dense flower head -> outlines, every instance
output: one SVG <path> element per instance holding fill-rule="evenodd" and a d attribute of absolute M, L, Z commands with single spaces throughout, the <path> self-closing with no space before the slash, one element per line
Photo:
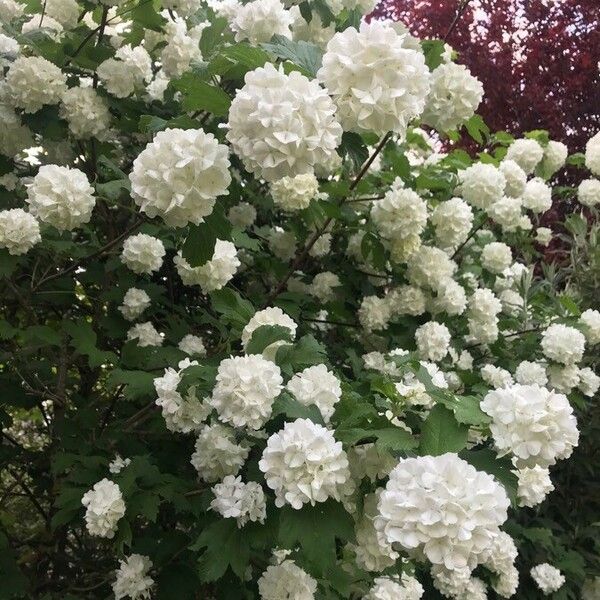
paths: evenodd
<path fill-rule="evenodd" d="M 418 600 L 423 597 L 424 589 L 415 577 L 403 573 L 401 576 L 379 577 L 375 578 L 373 585 L 368 594 L 364 596 L 364 600 Z"/>
<path fill-rule="evenodd" d="M 95 71 L 109 93 L 117 98 L 125 98 L 131 95 L 137 90 L 143 88 L 146 82 L 152 79 L 152 60 L 146 49 L 141 45 L 134 47 L 130 45 L 120 46 L 113 58 L 109 58 L 100 64 Z"/>
<path fill-rule="evenodd" d="M 227 147 L 219 143 L 212 134 L 206 133 L 201 129 L 168 129 L 158 133 L 153 140 L 138 156 L 134 162 L 130 176 L 132 195 L 141 210 L 151 217 L 160 216 L 169 226 L 183 226 L 189 223 L 199 224 L 212 212 L 217 197 L 226 193 L 231 180 Z"/>
<path fill-rule="evenodd" d="M 210 507 L 225 518 L 236 518 L 239 528 L 249 521 L 263 523 L 266 517 L 266 501 L 262 487 L 256 482 L 243 482 L 240 476 L 227 475 L 221 483 L 214 485 L 212 490 L 215 497 L 212 501 Z"/>
<path fill-rule="evenodd" d="M 536 213 L 542 213 L 550 209 L 552 205 L 552 190 L 541 178 L 536 177 L 529 180 L 526 184 L 521 198 L 523 207 L 531 210 Z"/>
<path fill-rule="evenodd" d="M 459 172 L 460 186 L 460 191 L 463 198 L 474 207 L 485 210 L 503 197 L 506 181 L 502 171 L 493 165 L 485 163 L 474 163 L 474 164 Z"/>
<path fill-rule="evenodd" d="M 530 574 L 538 587 L 544 595 L 549 595 L 559 590 L 565 582 L 565 578 L 562 574 L 559 569 L 547 563 L 543 563 L 535 566 L 530 570 Z"/>
<path fill-rule="evenodd" d="M 541 346 L 545 356 L 551 360 L 563 364 L 568 365 L 580 362 L 583 356 L 585 345 L 585 337 L 578 329 L 561 324 L 552 324 L 542 334 Z"/>
<path fill-rule="evenodd" d="M 588 309 L 581 313 L 579 321 L 583 328 L 584 334 L 588 343 L 592 345 L 600 343 L 600 311 L 593 309 Z"/>
<path fill-rule="evenodd" d="M 375 524 L 381 536 L 388 542 L 410 552 L 424 555 L 433 565 L 442 565 L 451 570 L 477 564 L 479 555 L 488 548 L 502 523 L 506 520 L 509 501 L 505 491 L 489 474 L 479 471 L 452 452 L 441 455 L 402 459 L 391 473 L 385 489 L 381 494 Z"/>
<path fill-rule="evenodd" d="M 515 371 L 515 380 L 519 383 L 525 385 L 536 384 L 542 386 L 546 385 L 548 379 L 546 373 L 546 369 L 544 364 L 537 362 L 533 362 L 524 360 L 519 363 Z"/>
<path fill-rule="evenodd" d="M 264 425 L 271 415 L 273 402 L 281 392 L 283 381 L 279 367 L 272 362 L 259 355 L 250 355 L 224 359 L 219 365 L 216 380 L 210 403 L 216 410 L 221 420 L 236 427 L 247 427 L 251 429 L 258 430 Z"/>
<path fill-rule="evenodd" d="M 34 145 L 32 133 L 26 125 L 22 125 L 20 116 L 11 108 L 0 104 L 0 153 L 12 158 L 15 155 L 25 149 Z"/>
<path fill-rule="evenodd" d="M 28 195 L 27 200 L 30 212 L 41 221 L 49 224 L 61 231 L 74 229 L 89 221 L 96 202 L 93 191 L 85 174 L 78 169 L 55 165 L 42 165 L 27 191 Z"/>
<path fill-rule="evenodd" d="M 470 73 L 469 69 L 465 66 L 449 62 L 442 64 L 433 70 L 431 77 L 431 88 L 422 118 L 423 122 L 427 123 L 439 131 L 448 131 L 459 127 L 473 116 L 483 97 L 483 87 L 480 81 Z"/>
<path fill-rule="evenodd" d="M 280 0 L 253 0 L 252 2 L 242 5 L 230 22 L 230 27 L 235 34 L 235 38 L 238 42 L 247 40 L 252 44 L 258 44 L 270 41 L 274 35 L 278 35 L 291 38 L 290 28 L 294 20 L 291 11 L 286 10 Z"/>
<path fill-rule="evenodd" d="M 546 370 L 548 378 L 548 387 L 563 394 L 569 394 L 580 382 L 580 368 L 575 364 L 562 365 L 560 364 L 550 364 Z"/>
<path fill-rule="evenodd" d="M 512 263 L 512 253 L 509 246 L 501 242 L 491 242 L 483 247 L 481 258 L 482 266 L 492 273 L 499 274 L 505 271 Z"/>
<path fill-rule="evenodd" d="M 383 298 L 373 295 L 364 297 L 358 310 L 358 316 L 360 324 L 365 330 L 370 331 L 385 329 L 387 326 L 391 316 L 390 305 L 387 298 Z"/>
<path fill-rule="evenodd" d="M 600 176 L 600 131 L 599 131 L 587 141 L 585 151 L 585 165 L 591 172 L 597 176 Z"/>
<path fill-rule="evenodd" d="M 435 236 L 440 246 L 444 248 L 454 248 L 466 241 L 473 224 L 473 212 L 470 206 L 461 198 L 455 197 L 439 204 L 433 211 L 431 218 L 431 222 L 435 229 Z"/>
<path fill-rule="evenodd" d="M 577 191 L 577 199 L 583 206 L 590 207 L 594 207 L 600 203 L 600 180 L 592 178 L 583 180 L 579 185 Z"/>
<path fill-rule="evenodd" d="M 190 356 L 204 357 L 207 351 L 202 338 L 198 336 L 191 334 L 186 334 L 180 341 L 178 344 L 178 348 Z"/>
<path fill-rule="evenodd" d="M 482 410 L 493 419 L 490 427 L 496 448 L 503 454 L 512 453 L 519 467 L 539 465 L 545 467 L 553 465 L 557 460 L 567 458 L 571 455 L 574 446 L 578 444 L 579 434 L 573 410 L 565 396 L 535 384 L 529 385 L 516 384 L 504 388 L 491 391 L 486 395 L 480 405 Z"/>
<path fill-rule="evenodd" d="M 394 186 L 385 195 L 383 199 L 374 202 L 371 209 L 371 218 L 382 236 L 389 238 L 404 238 L 412 234 L 420 235 L 426 226 L 428 214 L 427 204 L 413 189 Z"/>
<path fill-rule="evenodd" d="M 359 30 L 351 27 L 334 35 L 327 45 L 322 65 L 317 75 L 320 81 L 326 86 L 336 103 L 341 124 L 345 130 L 366 131 L 381 134 L 393 131 L 403 136 L 410 121 L 422 114 L 429 89 L 430 75 L 422 53 L 405 47 L 405 37 L 397 33 L 389 23 L 374 20 L 361 23 Z"/>
<path fill-rule="evenodd" d="M 137 324 L 130 328 L 127 333 L 127 340 L 130 341 L 135 340 L 139 347 L 160 346 L 163 344 L 164 340 L 160 333 L 156 329 L 152 323 L 148 321 L 148 322 Z"/>
<path fill-rule="evenodd" d="M 229 475 L 237 475 L 249 454 L 249 448 L 237 443 L 234 430 L 224 425 L 217 424 L 205 425 L 199 434 L 195 444 L 195 450 L 191 458 L 191 462 L 198 472 L 200 478 L 209 483 L 214 483 Z"/>
<path fill-rule="evenodd" d="M 511 232 L 523 227 L 522 198 L 517 198 L 508 196 L 504 196 L 499 200 L 493 203 L 487 210 L 488 216 L 506 232 Z"/>
<path fill-rule="evenodd" d="M 416 316 L 423 314 L 426 309 L 426 295 L 420 287 L 409 285 L 402 285 L 392 289 L 387 295 L 386 300 L 392 317 L 406 314 Z"/>
<path fill-rule="evenodd" d="M 140 233 L 129 237 L 124 241 L 121 257 L 121 261 L 130 269 L 136 273 L 150 273 L 157 270 L 161 267 L 166 250 L 161 240 L 152 236 Z"/>
<path fill-rule="evenodd" d="M 430 246 L 423 245 L 410 256 L 408 262 L 407 277 L 412 284 L 421 287 L 436 290 L 449 278 L 453 276 L 457 267 L 456 263 L 442 250 L 438 248 Z"/>
<path fill-rule="evenodd" d="M 554 489 L 550 476 L 549 469 L 538 465 L 531 467 L 525 467 L 517 471 L 518 483 L 518 488 L 517 493 L 519 506 L 533 507 L 543 502 L 549 492 Z"/>
<path fill-rule="evenodd" d="M 417 328 L 415 335 L 415 339 L 418 351 L 422 358 L 436 362 L 441 360 L 447 355 L 451 339 L 451 335 L 447 327 L 443 324 L 434 321 L 430 321 Z"/>
<path fill-rule="evenodd" d="M 240 203 L 231 207 L 228 212 L 228 219 L 234 227 L 238 227 L 244 229 L 252 225 L 256 221 L 257 212 L 255 208 L 250 204 L 246 202 L 240 202 Z"/>
<path fill-rule="evenodd" d="M 19 255 L 27 253 L 34 246 L 41 241 L 40 228 L 37 220 L 31 214 L 19 208 L 0 211 L 0 248 L 6 248 L 11 255 Z"/>
<path fill-rule="evenodd" d="M 521 196 L 525 188 L 527 181 L 527 175 L 523 169 L 513 160 L 505 159 L 499 164 L 499 169 L 505 177 L 505 195 L 516 198 Z"/>
<path fill-rule="evenodd" d="M 323 502 L 331 497 L 339 501 L 354 490 L 348 466 L 348 460 L 341 443 L 336 441 L 332 432 L 308 419 L 298 419 L 293 422 L 286 423 L 281 431 L 274 434 L 268 439 L 266 448 L 259 463 L 259 468 L 265 475 L 266 484 L 275 492 L 275 504 L 279 507 L 289 504 L 295 509 L 299 509 L 306 503 L 313 505 L 318 502 Z"/>
<path fill-rule="evenodd" d="M 86 509 L 85 517 L 86 527 L 90 535 L 95 536 L 109 538 L 113 538 L 115 534 L 118 521 L 124 516 L 126 507 L 119 486 L 115 483 L 105 478 L 95 484 L 92 489 L 88 491 L 84 494 L 81 502 Z"/>
<path fill-rule="evenodd" d="M 487 600 L 487 594 L 486 587 L 482 580 L 471 575 L 471 569 L 465 567 L 458 569 L 450 569 L 438 564 L 434 564 L 431 570 L 431 574 L 434 587 L 445 597 L 454 600 Z"/>
<path fill-rule="evenodd" d="M 115 574 L 116 578 L 112 586 L 113 591 L 116 600 L 128 597 L 132 600 L 145 600 L 150 598 L 151 591 L 154 581 L 148 574 L 153 565 L 152 561 L 146 556 L 138 554 L 132 554 L 125 559 L 119 561 L 119 568 Z"/>
<path fill-rule="evenodd" d="M 270 307 L 256 312 L 245 326 L 242 332 L 241 339 L 244 350 L 250 342 L 253 334 L 255 330 L 262 326 L 279 326 L 287 328 L 290 332 L 291 339 L 295 338 L 297 326 L 294 320 L 278 307 Z M 281 343 L 276 342 L 265 348 L 264 352 L 271 349 L 269 356 L 274 355 L 274 353 Z"/>
<path fill-rule="evenodd" d="M 497 576 L 492 586 L 499 596 L 506 598 L 512 597 L 516 592 L 519 582 L 519 574 L 515 565 L 515 561 L 518 555 L 518 551 L 514 541 L 507 533 L 500 531 L 495 536 L 482 562 L 483 565 Z"/>
<path fill-rule="evenodd" d="M 163 72 L 167 78 L 176 78 L 181 76 L 190 66 L 193 61 L 199 61 L 203 58 L 199 45 L 200 39 L 204 26 L 200 24 L 188 31 L 185 21 L 168 22 L 166 26 L 167 34 L 167 44 L 162 50 L 160 55 Z"/>
<path fill-rule="evenodd" d="M 270 181 L 300 174 L 313 172 L 315 165 L 327 162 L 334 153 L 341 140 L 342 129 L 335 117 L 335 107 L 328 95 L 316 82 L 295 71 L 286 76 L 282 67 L 278 69 L 268 62 L 264 67 L 256 69 L 245 76 L 245 84 L 237 93 L 230 106 L 227 138 L 236 154 L 241 158 L 247 170 Z"/>
<path fill-rule="evenodd" d="M 515 161 L 523 170 L 527 174 L 531 174 L 542 159 L 544 155 L 544 150 L 538 142 L 532 139 L 522 138 L 515 141 L 508 147 L 505 159 Z"/>
<path fill-rule="evenodd" d="M 340 381 L 323 363 L 315 366 L 308 367 L 301 372 L 294 375 L 287 384 L 286 388 L 294 397 L 297 401 L 306 406 L 313 405 L 317 406 L 325 422 L 329 422 L 334 412 L 336 403 L 340 400 L 342 393 Z"/>
<path fill-rule="evenodd" d="M 13 106 L 20 108 L 27 113 L 35 113 L 45 105 L 58 104 L 66 88 L 66 75 L 55 65 L 44 58 L 35 56 L 31 57 L 20 56 L 12 64 L 4 82 L 6 89 L 7 98 Z"/>
<path fill-rule="evenodd" d="M 549 174 L 553 174 L 565 165 L 568 154 L 568 148 L 564 143 L 552 140 L 550 140 L 544 149 L 544 153 L 542 162 L 542 166 Z"/>
<path fill-rule="evenodd" d="M 261 576 L 258 582 L 258 586 L 261 600 L 314 600 L 314 595 L 317 589 L 317 582 L 307 573 L 290 560 L 285 560 L 277 565 L 272 565 L 268 567 Z"/>
<path fill-rule="evenodd" d="M 215 245 L 213 255 L 211 259 L 205 263 L 196 267 L 191 267 L 180 251 L 174 258 L 174 262 L 176 269 L 184 284 L 190 286 L 195 285 L 199 285 L 204 293 L 208 293 L 222 288 L 232 279 L 241 263 L 238 257 L 237 250 L 233 242 L 217 239 Z"/>
<path fill-rule="evenodd" d="M 119 310 L 127 321 L 133 321 L 139 317 L 151 304 L 151 300 L 148 294 L 143 290 L 133 287 L 128 289 L 124 296 L 122 305 L 119 306 Z"/>
<path fill-rule="evenodd" d="M 109 130 L 111 118 L 107 105 L 94 89 L 90 87 L 73 87 L 64 92 L 61 98 L 60 114 L 69 124 L 69 130 L 73 136 L 83 139 L 94 137 L 101 139 L 105 137 Z"/>
<path fill-rule="evenodd" d="M 314 173 L 305 173 L 291 177 L 287 176 L 275 181 L 271 183 L 270 189 L 275 205 L 286 211 L 291 212 L 301 210 L 307 208 L 313 198 L 316 198 L 319 192 L 319 185 Z"/>
<path fill-rule="evenodd" d="M 327 271 L 315 274 L 310 286 L 310 293 L 320 300 L 322 302 L 329 302 L 335 297 L 336 289 L 341 286 L 341 282 L 338 276 L 334 273 Z"/>

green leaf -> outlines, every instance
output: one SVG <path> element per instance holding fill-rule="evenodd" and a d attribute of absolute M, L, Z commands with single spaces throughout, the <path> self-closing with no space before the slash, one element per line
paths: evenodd
<path fill-rule="evenodd" d="M 172 87 L 181 92 L 183 96 L 182 107 L 187 111 L 207 111 L 217 116 L 227 116 L 231 103 L 231 99 L 228 94 L 221 89 L 209 84 L 196 74 L 190 71 L 185 73 L 179 78 L 171 82 Z"/>
<path fill-rule="evenodd" d="M 471 464 L 478 470 L 483 471 L 495 477 L 503 486 L 513 506 L 516 506 L 518 480 L 517 476 L 513 473 L 513 466 L 511 460 L 506 456 L 500 457 L 492 450 L 488 448 L 474 450 L 464 450 L 458 455 Z"/>
<path fill-rule="evenodd" d="M 105 363 L 116 362 L 117 357 L 113 352 L 100 350 L 96 347 L 97 335 L 90 324 L 82 319 L 75 322 L 64 322 L 63 327 L 71 338 L 71 344 L 79 354 L 87 356 L 90 367 L 94 368 L 100 366 Z"/>
<path fill-rule="evenodd" d="M 355 446 L 360 442 L 375 441 L 376 445 L 382 450 L 398 451 L 405 452 L 416 448 L 417 442 L 411 433 L 401 428 L 395 427 L 386 427 L 388 428 L 372 429 L 356 428 L 340 429 L 336 430 L 336 438 L 343 442 L 347 446 Z"/>
<path fill-rule="evenodd" d="M 307 561 L 311 562 L 317 570 L 324 574 L 336 561 L 336 540 L 347 541 L 353 537 L 353 520 L 340 503 L 329 500 L 324 503 L 318 503 L 314 506 L 305 505 L 302 509 L 296 510 L 286 505 L 280 511 L 280 519 L 278 540 L 281 546 L 285 548 L 293 548 L 300 546 Z"/>
<path fill-rule="evenodd" d="M 190 227 L 188 235 L 182 248 L 182 255 L 192 267 L 200 266 L 211 260 L 214 252 L 215 244 L 217 239 L 224 240 L 230 240 L 232 230 L 231 225 L 224 215 L 222 206 L 217 204 L 210 215 L 204 218 L 204 222 Z"/>
<path fill-rule="evenodd" d="M 296 400 L 290 395 L 286 393 L 282 393 L 275 401 L 273 405 L 273 417 L 283 414 L 290 419 L 293 420 L 300 418 L 305 419 L 309 419 L 315 423 L 320 424 L 324 424 L 322 416 L 318 408 L 314 405 L 305 406 Z"/>
<path fill-rule="evenodd" d="M 385 270 L 386 264 L 385 249 L 382 242 L 374 232 L 367 232 L 363 237 L 361 243 L 361 252 L 364 259 L 374 266 L 374 268 L 378 270 Z"/>
<path fill-rule="evenodd" d="M 276 356 L 276 363 L 287 372 L 296 372 L 310 366 L 322 363 L 326 360 L 326 349 L 311 335 L 304 336 L 294 344 L 281 346 L 277 351 Z"/>
<path fill-rule="evenodd" d="M 451 411 L 438 403 L 430 412 L 422 426 L 421 437 L 419 447 L 419 453 L 422 455 L 438 456 L 447 452 L 457 452 L 461 450 L 466 446 L 468 433 L 468 428 L 464 425 L 458 422 Z"/>
<path fill-rule="evenodd" d="M 279 58 L 284 60 L 288 60 L 298 67 L 303 74 L 310 78 L 315 78 L 322 61 L 322 54 L 320 50 L 316 45 L 303 41 L 293 41 L 281 35 L 274 35 L 271 42 L 262 44 L 262 47 Z"/>
<path fill-rule="evenodd" d="M 420 42 L 425 57 L 425 61 L 429 69 L 432 71 L 442 64 L 443 60 L 443 55 L 445 51 L 445 43 L 441 40 L 424 40 Z"/>
<path fill-rule="evenodd" d="M 575 317 L 579 317 L 581 314 L 581 312 L 575 301 L 570 297 L 565 294 L 559 296 L 559 302 L 565 309 L 569 314 Z"/>
<path fill-rule="evenodd" d="M 277 325 L 262 325 L 253 332 L 251 339 L 246 348 L 246 354 L 260 354 L 270 345 L 278 341 L 283 341 L 290 342 L 292 339 L 292 333 L 289 328 Z"/>
<path fill-rule="evenodd" d="M 479 144 L 483 144 L 489 136 L 490 130 L 479 115 L 475 114 L 467 121 L 464 125 L 470 137 L 475 140 Z"/>
<path fill-rule="evenodd" d="M 243 79 L 246 73 L 255 69 L 263 66 L 270 61 L 269 54 L 260 48 L 249 45 L 245 43 L 238 43 L 227 47 L 221 50 L 209 63 L 208 69 L 211 74 L 218 75 L 226 79 Z"/>
<path fill-rule="evenodd" d="M 157 12 L 152 3 L 150 3 L 146 0 L 140 0 L 139 4 L 129 13 L 134 22 L 142 26 L 146 29 L 149 29 L 160 32 L 168 21 Z"/>
<path fill-rule="evenodd" d="M 108 378 L 107 385 L 111 388 L 115 388 L 121 385 L 125 385 L 124 394 L 126 398 L 134 400 L 144 397 L 155 396 L 154 382 L 155 374 L 139 370 L 125 370 L 116 368 L 111 370 Z"/>
<path fill-rule="evenodd" d="M 255 309 L 249 301 L 244 299 L 236 292 L 229 288 L 224 288 L 210 294 L 212 308 L 218 313 L 222 315 L 228 321 L 241 329 L 245 326 L 255 313 Z"/>
<path fill-rule="evenodd" d="M 455 395 L 447 391 L 438 389 L 428 390 L 428 393 L 434 397 L 438 403 L 452 411 L 457 421 L 467 425 L 485 425 L 489 424 L 491 420 L 489 416 L 482 411 L 480 407 L 480 402 L 478 398 L 474 396 L 465 396 Z"/>
<path fill-rule="evenodd" d="M 29 409 L 36 406 L 37 402 L 35 396 L 27 394 L 20 381 L 11 379 L 8 375 L 0 375 L 0 388 L 2 391 L 2 395 L 0 403 L 6 405 Z"/>
<path fill-rule="evenodd" d="M 207 58 L 212 54 L 214 49 L 221 41 L 223 37 L 223 32 L 226 30 L 228 23 L 227 19 L 222 17 L 217 17 L 212 21 L 210 25 L 202 31 L 202 33 L 199 46 L 203 57 Z"/>
<path fill-rule="evenodd" d="M 343 156 L 347 156 L 352 163 L 354 170 L 358 170 L 367 160 L 369 156 L 367 148 L 359 134 L 351 132 L 344 132 L 342 135 L 342 140 L 340 146 L 340 152 Z"/>

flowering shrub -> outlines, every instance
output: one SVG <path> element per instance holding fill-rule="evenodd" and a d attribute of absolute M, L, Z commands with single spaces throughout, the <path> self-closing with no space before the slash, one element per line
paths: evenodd
<path fill-rule="evenodd" d="M 528 521 L 554 488 L 552 472 L 580 443 L 577 417 L 600 387 L 591 357 L 600 339 L 600 314 L 559 291 L 535 266 L 554 232 L 538 224 L 552 203 L 554 173 L 568 162 L 584 172 L 578 198 L 588 211 L 598 204 L 598 134 L 589 141 L 585 155 L 568 156 L 541 130 L 515 141 L 505 133 L 491 134 L 476 113 L 484 88 L 439 40 L 418 41 L 393 22 L 360 22 L 371 2 L 316 1 L 291 7 L 274 0 L 154 3 L 147 0 L 109 4 L 55 0 L 39 5 L 0 0 L 2 56 L 0 274 L 4 283 L 2 337 L 2 514 L 0 537 L 6 596 L 21 598 L 140 598 L 385 599 L 519 597 L 594 598 L 599 559 L 574 551 Z M 459 149 L 442 154 L 440 141 L 468 134 L 485 148 L 474 157 Z"/>

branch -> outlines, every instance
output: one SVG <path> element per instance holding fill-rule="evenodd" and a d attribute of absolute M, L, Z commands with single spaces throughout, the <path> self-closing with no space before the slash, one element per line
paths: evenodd
<path fill-rule="evenodd" d="M 262 308 L 268 307 L 273 301 L 285 288 L 290 278 L 293 274 L 305 261 L 311 249 L 328 227 L 333 220 L 333 217 L 328 217 L 321 227 L 317 228 L 313 234 L 308 240 L 300 252 L 296 256 L 290 268 L 284 277 L 267 298 Z M 383 136 L 373 153 L 363 165 L 358 173 L 350 185 L 348 193 L 337 202 L 338 207 L 344 204 L 348 198 L 349 194 L 355 189 L 362 179 L 375 159 L 383 149 L 391 137 L 391 133 L 389 132 Z"/>
<path fill-rule="evenodd" d="M 144 219 L 139 219 L 122 233 L 114 239 L 107 243 L 95 252 L 75 262 L 69 267 L 58 272 L 43 278 L 34 285 L 33 292 L 37 291 L 41 286 L 55 279 L 71 273 L 87 262 L 101 255 L 112 248 L 119 243 L 142 224 L 144 223 Z"/>
<path fill-rule="evenodd" d="M 470 0 L 462 0 L 462 2 L 458 9 L 456 14 L 447 31 L 443 38 L 443 41 L 446 42 L 458 23 L 468 4 Z"/>
<path fill-rule="evenodd" d="M 300 317 L 300 320 L 307 322 L 329 324 L 337 326 L 356 328 L 360 328 L 360 325 L 356 323 L 334 321 L 323 319 L 314 319 L 310 318 Z"/>
<path fill-rule="evenodd" d="M 541 327 L 532 327 L 534 328 L 527 329 L 517 332 L 515 332 L 502 336 L 503 339 L 507 339 L 509 338 L 516 337 L 530 333 L 537 332 L 541 331 Z M 483 341 L 479 343 L 476 343 L 465 347 L 466 350 L 477 347 L 483 345 Z"/>
<path fill-rule="evenodd" d="M 42 506 L 38 500 L 36 496 L 29 488 L 21 476 L 15 471 L 9 467 L 6 467 L 7 472 L 16 480 L 25 493 L 26 495 L 42 516 L 47 524 L 49 521 L 49 517 L 45 510 Z"/>

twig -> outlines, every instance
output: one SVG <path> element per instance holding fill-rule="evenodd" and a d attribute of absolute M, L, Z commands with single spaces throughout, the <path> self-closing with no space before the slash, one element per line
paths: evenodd
<path fill-rule="evenodd" d="M 323 319 L 316 319 L 301 317 L 301 321 L 318 323 L 329 324 L 337 326 L 342 326 L 346 327 L 359 328 L 360 326 L 359 324 L 355 323 L 344 322 L 327 320 Z"/>
<path fill-rule="evenodd" d="M 459 246 L 451 256 L 451 260 L 455 260 L 455 259 L 460 252 L 468 243 L 474 236 L 484 225 L 487 222 L 484 218 L 477 226 L 473 228 L 468 236 L 463 243 L 459 245 Z"/>
<path fill-rule="evenodd" d="M 119 385 L 108 406 L 103 417 L 100 427 L 99 435 L 101 435 L 106 426 L 118 399 L 121 393 L 125 386 L 125 384 Z"/>
<path fill-rule="evenodd" d="M 39 512 L 47 523 L 49 522 L 49 517 L 45 510 L 42 506 L 38 500 L 36 496 L 29 488 L 21 476 L 15 471 L 9 467 L 6 467 L 7 472 L 17 481 L 29 499 Z"/>
<path fill-rule="evenodd" d="M 458 23 L 468 4 L 470 0 L 463 0 L 457 11 L 455 15 L 453 20 L 450 25 L 449 28 L 443 38 L 444 41 L 446 41 L 453 31 Z"/>

